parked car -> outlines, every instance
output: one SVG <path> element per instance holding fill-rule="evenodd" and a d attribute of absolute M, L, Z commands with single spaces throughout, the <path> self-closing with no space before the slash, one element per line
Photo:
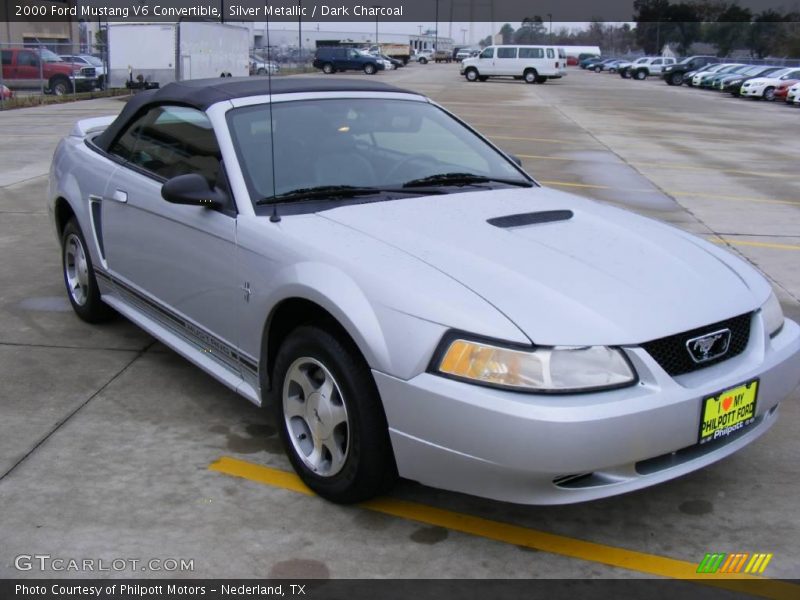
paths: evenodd
<path fill-rule="evenodd" d="M 745 82 L 741 87 L 740 96 L 750 98 L 759 98 L 770 101 L 774 99 L 775 89 L 784 81 L 795 79 L 800 79 L 800 68 L 794 67 L 789 67 L 777 71 L 766 77 L 760 77 L 751 79 Z"/>
<path fill-rule="evenodd" d="M 610 496 L 663 482 L 716 462 L 754 441 L 777 422 L 779 403 L 800 383 L 800 326 L 785 317 L 768 281 L 748 262 L 701 238 L 628 211 L 540 186 L 504 152 L 425 96 L 370 81 L 308 78 L 252 79 L 184 81 L 133 96 L 117 117 L 82 119 L 58 145 L 52 162 L 47 206 L 59 241 L 67 298 L 78 317 L 97 323 L 116 310 L 237 393 L 271 410 L 291 463 L 308 487 L 333 502 L 357 502 L 382 492 L 399 476 L 455 491 L 519 503 L 570 503 Z"/>
<path fill-rule="evenodd" d="M 466 47 L 467 48 L 462 48 L 457 51 L 455 55 L 456 60 L 460 61 L 466 58 L 470 58 L 476 50 L 472 48 Z"/>
<path fill-rule="evenodd" d="M 254 55 L 250 55 L 250 75 L 259 75 L 276 74 L 280 72 L 280 67 L 276 62 Z"/>
<path fill-rule="evenodd" d="M 579 60 L 579 65 L 581 69 L 590 69 L 597 63 L 601 62 L 606 59 L 604 57 L 591 55 L 586 57 Z"/>
<path fill-rule="evenodd" d="M 684 74 L 690 71 L 696 71 L 707 65 L 719 63 L 718 57 L 707 55 L 694 55 L 686 58 L 676 64 L 663 66 L 661 75 L 663 80 L 669 85 L 678 86 L 684 83 Z"/>
<path fill-rule="evenodd" d="M 58 55 L 62 60 L 66 62 L 95 68 L 96 86 L 101 89 L 105 89 L 108 79 L 106 66 L 100 58 L 89 54 L 79 54 L 77 55 Z"/>
<path fill-rule="evenodd" d="M 788 95 L 789 89 L 800 81 L 800 78 L 794 78 L 796 79 L 791 79 L 781 82 L 775 89 L 773 98 L 774 100 L 785 101 Z"/>
<path fill-rule="evenodd" d="M 800 83 L 796 83 L 788 89 L 787 94 L 785 101 L 790 104 L 800 104 Z"/>
<path fill-rule="evenodd" d="M 442 62 L 446 63 L 450 63 L 454 60 L 453 57 L 452 52 L 445 50 L 436 50 L 433 54 L 433 58 L 434 62 L 438 63 Z"/>
<path fill-rule="evenodd" d="M 548 80 L 563 77 L 565 73 L 562 67 L 563 60 L 559 58 L 557 48 L 549 46 L 515 45 L 499 45 L 486 47 L 478 57 L 463 60 L 460 69 L 461 74 L 469 81 L 485 81 L 490 77 L 510 77 L 523 80 L 527 83 L 544 83 Z"/>
<path fill-rule="evenodd" d="M 765 66 L 755 66 L 743 73 L 732 75 L 721 80 L 720 84 L 722 91 L 728 92 L 739 97 L 741 85 L 746 81 L 753 78 L 767 76 L 782 69 L 782 67 L 772 66 Z"/>
<path fill-rule="evenodd" d="M 424 50 L 418 52 L 412 56 L 412 60 L 413 60 L 421 64 L 426 64 L 433 60 L 433 52 L 428 50 Z"/>
<path fill-rule="evenodd" d="M 94 67 L 64 61 L 56 54 L 45 48 L 40 49 L 24 48 L 7 48 L 1 50 L 2 58 L 4 84 L 10 88 L 29 89 L 36 89 L 43 88 L 46 94 L 64 95 L 76 91 L 93 90 L 96 84 L 96 71 Z"/>
<path fill-rule="evenodd" d="M 355 70 L 361 70 L 370 75 L 374 74 L 385 69 L 384 61 L 354 48 L 344 47 L 323 47 L 317 49 L 313 63 L 313 67 L 321 70 L 327 74 L 332 74 L 338 71 Z"/>
<path fill-rule="evenodd" d="M 384 65 L 386 70 L 392 70 L 401 68 L 405 64 L 401 60 L 395 59 L 390 57 L 386 55 L 377 55 L 377 57 L 384 61 Z"/>
<path fill-rule="evenodd" d="M 742 66 L 741 63 L 720 63 L 713 65 L 711 65 L 704 69 L 700 69 L 696 71 L 689 84 L 690 86 L 695 87 L 699 86 L 701 81 L 704 77 L 720 73 L 725 73 L 737 67 Z"/>
<path fill-rule="evenodd" d="M 727 75 L 743 73 L 751 66 L 743 63 L 729 68 L 721 69 L 715 73 L 708 73 L 700 77 L 698 82 L 694 87 L 705 88 L 711 88 L 718 79 Z"/>
<path fill-rule="evenodd" d="M 615 63 L 620 59 L 617 58 L 607 58 L 601 61 L 593 63 L 589 69 L 597 73 L 599 73 L 606 69 L 610 64 Z"/>
<path fill-rule="evenodd" d="M 600 66 L 603 68 L 600 70 L 606 70 L 610 73 L 616 73 L 622 70 L 628 68 L 632 64 L 630 60 L 624 59 L 618 59 Z"/>
<path fill-rule="evenodd" d="M 651 56 L 653 57 L 642 57 L 636 60 L 630 65 L 623 69 L 618 69 L 623 78 L 627 78 L 631 77 L 635 79 L 642 80 L 651 75 L 660 75 L 664 67 L 668 65 L 675 65 L 676 59 L 672 57 Z"/>

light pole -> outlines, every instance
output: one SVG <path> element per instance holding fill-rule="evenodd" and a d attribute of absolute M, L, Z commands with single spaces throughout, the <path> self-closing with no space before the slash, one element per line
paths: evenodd
<path fill-rule="evenodd" d="M 302 0 L 298 0 L 298 54 L 299 62 L 302 63 L 303 61 L 303 54 L 302 31 Z"/>
<path fill-rule="evenodd" d="M 378 12 L 376 9 L 375 35 L 375 43 L 377 47 L 378 45 L 378 23 L 379 21 Z M 373 5 L 373 8 L 377 9 L 380 8 L 380 5 Z M 379 47 L 377 51 L 380 51 Z"/>
<path fill-rule="evenodd" d="M 552 15 L 551 13 L 547 13 L 547 14 L 549 21 L 549 36 L 551 42 L 552 40 Z"/>
<path fill-rule="evenodd" d="M 436 54 L 438 50 L 438 27 L 439 5 L 439 0 L 436 0 L 435 5 L 435 29 L 434 52 L 434 62 L 436 62 Z"/>
<path fill-rule="evenodd" d="M 467 29 L 463 28 L 461 29 L 462 35 L 462 43 L 466 44 L 466 35 Z"/>

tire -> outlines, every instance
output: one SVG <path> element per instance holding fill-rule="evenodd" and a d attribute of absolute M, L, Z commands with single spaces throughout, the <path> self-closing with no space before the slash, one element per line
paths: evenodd
<path fill-rule="evenodd" d="M 257 73 L 257 75 L 265 75 L 266 73 L 266 69 L 262 67 L 263 68 L 258 68 Z"/>
<path fill-rule="evenodd" d="M 593 69 L 596 73 L 600 73 L 602 70 L 602 68 L 598 66 L 596 67 L 593 68 Z"/>
<path fill-rule="evenodd" d="M 71 92 L 72 86 L 69 80 L 65 77 L 61 76 L 57 76 L 50 80 L 49 85 L 50 90 L 52 94 L 58 96 L 62 96 L 66 95 Z"/>
<path fill-rule="evenodd" d="M 274 409 L 281 438 L 290 461 L 301 479 L 320 496 L 332 502 L 346 504 L 363 501 L 387 490 L 398 477 L 388 432 L 388 426 L 377 389 L 369 368 L 352 342 L 317 326 L 307 325 L 294 329 L 277 352 L 273 374 Z"/>
<path fill-rule="evenodd" d="M 670 85 L 677 86 L 681 86 L 683 83 L 683 73 L 674 73 L 669 76 L 668 82 Z"/>
<path fill-rule="evenodd" d="M 624 69 L 619 72 L 621 78 L 626 79 L 631 78 L 631 74 L 629 70 L 628 69 Z"/>
<path fill-rule="evenodd" d="M 637 70 L 634 74 L 634 78 L 637 80 L 645 80 L 647 77 L 647 72 L 643 70 Z"/>
<path fill-rule="evenodd" d="M 425 58 L 420 58 L 418 62 L 423 65 L 428 63 L 428 60 Z"/>
<path fill-rule="evenodd" d="M 773 87 L 767 87 L 764 91 L 762 98 L 766 101 L 774 101 L 775 99 L 775 88 Z"/>
<path fill-rule="evenodd" d="M 324 63 L 322 67 L 322 71 L 326 74 L 332 74 L 336 72 L 336 70 L 333 64 L 331 63 Z"/>
<path fill-rule="evenodd" d="M 363 69 L 365 74 L 369 75 L 373 75 L 376 73 L 377 69 L 375 65 L 370 63 L 368 63 L 364 65 Z"/>
<path fill-rule="evenodd" d="M 479 74 L 476 68 L 468 68 L 465 72 L 465 77 L 467 81 L 474 82 L 479 80 Z"/>
<path fill-rule="evenodd" d="M 523 77 L 524 81 L 528 84 L 532 84 L 536 83 L 538 77 L 538 73 L 533 69 L 528 69 L 523 73 Z"/>
<path fill-rule="evenodd" d="M 68 298 L 73 309 L 79 318 L 89 323 L 98 323 L 106 321 L 114 316 L 114 311 L 102 301 L 93 268 L 90 255 L 83 235 L 74 217 L 66 225 L 62 234 L 61 246 L 62 250 L 62 272 Z"/>
<path fill-rule="evenodd" d="M 97 79 L 97 87 L 101 90 L 105 90 L 106 88 L 105 78 L 103 75 L 99 75 Z"/>

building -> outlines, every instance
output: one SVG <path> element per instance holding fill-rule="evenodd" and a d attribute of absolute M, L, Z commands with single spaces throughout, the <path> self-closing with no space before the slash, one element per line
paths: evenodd
<path fill-rule="evenodd" d="M 361 44 L 374 44 L 376 40 L 375 32 L 331 31 L 320 31 L 316 29 L 316 25 L 311 23 L 304 24 L 301 31 L 298 27 L 286 28 L 269 27 L 269 45 L 267 41 L 267 33 L 264 28 L 254 27 L 253 32 L 253 45 L 257 48 L 264 48 L 268 45 L 274 48 L 298 48 L 299 36 L 302 36 L 302 50 L 311 52 L 319 46 L 330 42 Z M 437 37 L 433 31 L 420 34 L 381 33 L 379 29 L 377 41 L 383 43 L 408 44 L 414 51 L 433 50 Z M 450 51 L 453 47 L 454 43 L 450 37 L 438 36 L 439 49 Z"/>
<path fill-rule="evenodd" d="M 1 2 L 0 7 L 0 45 L 32 45 L 41 44 L 56 52 L 65 53 L 72 52 L 71 44 L 78 44 L 80 30 L 78 22 L 74 20 L 67 20 L 56 22 L 17 21 L 12 19 L 16 4 L 28 4 L 23 0 L 17 2 Z M 76 4 L 75 0 L 42 0 L 35 3 L 37 5 L 55 5 L 68 7 Z"/>

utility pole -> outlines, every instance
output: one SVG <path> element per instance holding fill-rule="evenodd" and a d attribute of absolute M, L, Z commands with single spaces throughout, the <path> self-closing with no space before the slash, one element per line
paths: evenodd
<path fill-rule="evenodd" d="M 553 36 L 552 27 L 552 15 L 551 13 L 547 13 L 547 14 L 549 21 L 549 41 L 553 42 L 552 41 L 552 34 Z"/>
<path fill-rule="evenodd" d="M 434 62 L 436 62 L 436 53 L 438 50 L 438 27 L 439 21 L 439 0 L 436 0 L 435 5 L 435 29 L 434 52 Z"/>
<path fill-rule="evenodd" d="M 466 32 L 469 31 L 465 28 L 461 28 L 462 36 L 462 43 L 466 44 Z"/>
<path fill-rule="evenodd" d="M 298 0 L 298 50 L 299 62 L 303 63 L 303 53 L 302 30 L 302 0 Z"/>
<path fill-rule="evenodd" d="M 379 23 L 378 11 L 376 11 L 375 32 L 375 41 L 376 47 L 378 44 L 378 21 Z M 377 9 L 380 8 L 380 5 L 373 5 L 373 8 Z M 380 49 L 377 50 L 380 51 Z"/>

